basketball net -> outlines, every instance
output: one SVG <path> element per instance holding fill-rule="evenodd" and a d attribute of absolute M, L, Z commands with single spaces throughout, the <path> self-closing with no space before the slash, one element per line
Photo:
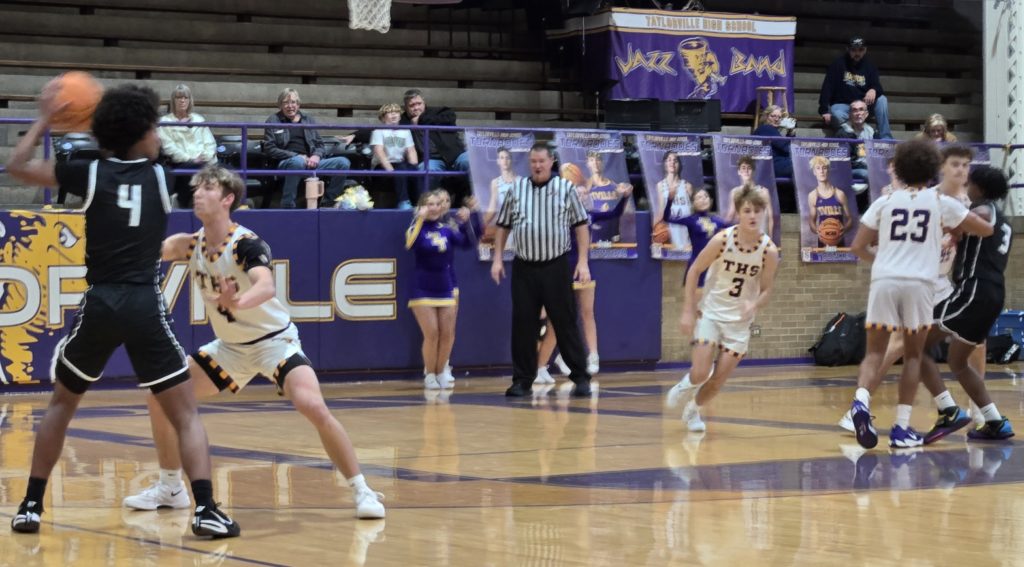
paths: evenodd
<path fill-rule="evenodd" d="M 360 29 L 376 31 L 382 33 L 387 33 L 390 28 L 391 20 L 390 16 L 391 0 L 348 0 L 350 29 Z"/>

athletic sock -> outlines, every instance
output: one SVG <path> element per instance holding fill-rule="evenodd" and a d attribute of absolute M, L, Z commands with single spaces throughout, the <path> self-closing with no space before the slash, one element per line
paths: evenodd
<path fill-rule="evenodd" d="M 181 469 L 160 469 L 160 473 L 159 482 L 160 484 L 169 488 L 178 488 L 182 483 L 182 473 Z"/>
<path fill-rule="evenodd" d="M 865 388 L 857 388 L 855 395 L 855 400 L 859 401 L 865 405 L 869 407 L 871 395 L 869 391 Z"/>
<path fill-rule="evenodd" d="M 898 404 L 896 414 L 896 425 L 906 429 L 909 427 L 909 422 L 913 406 L 904 404 Z"/>
<path fill-rule="evenodd" d="M 41 503 L 43 499 L 48 479 L 33 477 L 29 477 L 26 495 L 26 499 L 33 502 Z"/>
<path fill-rule="evenodd" d="M 369 488 L 365 480 L 365 476 L 361 473 L 346 480 L 354 492 L 358 492 L 364 490 L 368 490 Z"/>
<path fill-rule="evenodd" d="M 208 479 L 192 480 L 191 482 L 191 486 L 195 501 L 196 506 L 209 506 L 213 504 L 212 487 L 212 481 Z"/>
<path fill-rule="evenodd" d="M 934 400 L 938 409 L 940 412 L 945 410 L 956 406 L 955 402 L 948 390 L 946 390 L 936 396 L 934 396 Z"/>
<path fill-rule="evenodd" d="M 981 412 L 984 417 L 986 421 L 1001 421 L 1002 417 L 996 407 L 995 403 L 991 403 L 981 408 Z"/>

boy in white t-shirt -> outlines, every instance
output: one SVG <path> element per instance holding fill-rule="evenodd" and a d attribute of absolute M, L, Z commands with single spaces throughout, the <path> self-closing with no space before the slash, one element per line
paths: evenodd
<path fill-rule="evenodd" d="M 415 171 L 418 164 L 418 160 L 411 131 L 407 129 L 378 129 L 371 132 L 371 145 L 373 152 L 372 163 L 373 169 L 383 169 L 389 171 Z M 392 177 L 398 208 L 404 210 L 408 210 L 412 208 L 408 189 L 411 179 L 406 176 L 397 175 Z M 401 108 L 398 104 L 390 103 L 382 106 L 378 112 L 379 120 L 386 125 L 398 125 L 401 115 Z"/>

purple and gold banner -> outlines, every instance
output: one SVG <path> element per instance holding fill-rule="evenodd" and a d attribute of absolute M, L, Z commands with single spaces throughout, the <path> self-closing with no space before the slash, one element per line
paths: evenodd
<path fill-rule="evenodd" d="M 653 226 L 652 231 L 651 256 L 656 259 L 689 261 L 692 255 L 689 233 L 684 225 L 668 223 L 664 218 L 666 211 L 671 218 L 683 218 L 693 213 L 692 199 L 694 191 L 704 185 L 701 158 L 701 139 L 695 136 L 637 133 L 637 142 Z"/>
<path fill-rule="evenodd" d="M 791 147 L 796 195 L 801 218 L 801 259 L 805 262 L 856 262 L 856 257 L 849 249 L 859 224 L 859 217 L 855 193 L 852 187 L 852 176 L 848 142 L 837 142 L 794 141 Z"/>
<path fill-rule="evenodd" d="M 472 191 L 478 200 L 482 216 L 481 220 L 484 232 L 478 245 L 478 253 L 480 261 L 490 261 L 493 245 L 496 218 L 507 193 L 520 178 L 529 176 L 529 151 L 535 140 L 533 132 L 525 131 L 465 130 L 465 140 L 469 154 Z M 503 254 L 505 260 L 511 260 L 514 255 L 514 242 L 510 235 Z"/>
<path fill-rule="evenodd" d="M 796 31 L 796 18 L 708 12 L 687 12 L 614 8 L 589 17 L 569 20 L 565 29 L 550 33 L 552 39 L 562 40 L 569 57 L 580 58 L 581 69 L 597 69 L 597 76 L 583 76 L 584 81 L 601 88 L 608 100 L 654 99 L 671 101 L 686 99 L 720 99 L 722 112 L 749 112 L 753 110 L 757 87 L 768 86 L 786 87 L 788 108 L 794 108 L 793 69 L 794 38 Z"/>
<path fill-rule="evenodd" d="M 766 199 L 768 205 L 762 223 L 762 231 L 770 236 L 775 243 L 781 243 L 781 222 L 780 209 L 772 159 L 772 153 L 769 140 L 720 136 L 714 136 L 713 140 L 718 209 L 721 216 L 730 223 L 738 223 L 738 216 L 733 205 L 733 196 L 748 182 L 752 183 Z M 752 158 L 754 164 L 753 169 L 745 162 L 744 157 Z"/>
<path fill-rule="evenodd" d="M 895 149 L 898 142 L 890 140 L 865 140 L 864 145 L 867 159 L 870 199 L 872 203 L 881 196 L 887 195 L 893 191 L 894 174 L 891 169 L 891 160 L 895 153 Z"/>
<path fill-rule="evenodd" d="M 233 219 L 258 233 L 272 248 L 277 297 L 288 308 L 299 329 L 303 348 L 317 370 L 331 371 L 422 368 L 420 331 L 407 305 L 414 266 L 413 254 L 404 249 L 404 236 L 411 214 L 400 211 L 236 211 Z M 73 315 L 85 291 L 84 217 L 80 214 L 0 210 L 0 384 L 24 384 L 49 380 L 50 364 L 55 345 L 70 332 Z M 660 318 L 648 315 L 661 312 L 661 265 L 645 255 L 634 262 L 595 262 L 590 269 L 603 290 L 595 306 L 598 324 L 614 329 L 629 329 L 629 333 L 604 333 L 599 340 L 603 360 L 657 360 L 660 356 Z M 509 279 L 496 286 L 490 278 L 489 265 L 477 261 L 475 252 L 457 251 L 454 266 L 460 286 L 460 306 L 452 362 L 456 367 L 510 365 L 511 296 Z M 175 332 L 185 352 L 192 352 L 213 338 L 203 303 L 189 276 L 186 262 L 164 265 L 163 293 L 173 315 Z M 103 374 L 104 379 L 134 375 L 126 355 L 118 348 Z M 170 215 L 169 232 L 193 232 L 200 226 L 190 211 L 175 211 Z M 649 215 L 641 213 L 643 244 L 647 245 Z M 601 301 L 600 297 L 630 299 Z"/>
<path fill-rule="evenodd" d="M 554 141 L 557 148 L 560 175 L 576 186 L 581 198 L 591 217 L 591 259 L 631 259 L 637 257 L 637 240 L 636 215 L 621 136 L 619 132 L 601 131 L 556 130 Z"/>

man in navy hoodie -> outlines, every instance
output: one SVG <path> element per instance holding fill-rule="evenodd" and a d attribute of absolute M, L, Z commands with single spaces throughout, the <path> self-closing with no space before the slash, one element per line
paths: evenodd
<path fill-rule="evenodd" d="M 864 100 L 875 115 L 879 138 L 892 139 L 888 116 L 888 106 L 887 99 L 884 95 L 877 68 L 865 57 L 867 49 L 863 38 L 853 37 L 848 44 L 846 53 L 837 59 L 828 67 L 821 89 L 819 100 L 819 113 L 827 125 L 836 130 L 850 118 L 850 103 L 856 100 Z"/>

